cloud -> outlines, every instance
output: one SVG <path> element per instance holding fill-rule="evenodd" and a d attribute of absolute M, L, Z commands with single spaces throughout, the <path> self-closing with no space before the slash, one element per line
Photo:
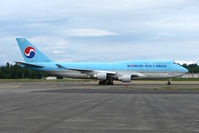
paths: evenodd
<path fill-rule="evenodd" d="M 118 35 L 116 33 L 101 29 L 72 29 L 68 31 L 69 33 L 69 35 L 74 36 L 84 37 L 88 37 L 91 36 L 89 37 L 94 36 L 107 36 Z"/>
<path fill-rule="evenodd" d="M 53 53 L 58 54 L 63 53 L 63 51 L 60 51 L 56 50 L 54 51 L 53 52 Z"/>
<path fill-rule="evenodd" d="M 161 8 L 169 6 L 180 6 L 183 4 L 192 3 L 193 0 L 174 0 L 176 1 L 170 0 L 118 0 L 91 0 L 78 0 L 78 2 L 62 0 L 57 0 L 56 2 L 52 1 L 30 0 L 24 0 L 16 1 L 12 0 L 14 1 L 5 1 L 1 2 L 0 9 L 3 11 L 7 11 L 5 12 L 0 12 L 0 19 L 20 18 L 22 19 L 27 18 L 25 19 L 30 18 L 30 13 L 32 18 L 47 18 L 51 16 L 55 17 L 60 16 L 62 17 L 72 15 L 70 16 L 85 15 L 90 15 L 88 16 L 98 13 L 96 14 L 101 14 L 105 15 L 104 13 L 108 14 L 113 13 L 109 11 L 135 11 L 139 9 L 154 8 Z"/>
<path fill-rule="evenodd" d="M 51 49 L 61 50 L 59 49 L 63 50 L 68 48 L 68 41 L 65 39 L 61 37 L 55 36 L 34 36 L 36 37 L 27 38 L 28 40 L 34 44 L 40 45 L 42 49 L 43 48 L 45 50 L 53 50 Z"/>
<path fill-rule="evenodd" d="M 8 61 L 23 60 L 15 40 L 16 37 L 25 37 L 38 47 L 43 52 L 53 60 L 64 61 L 109 61 L 147 59 L 153 60 L 166 59 L 171 60 L 175 59 L 186 60 L 198 60 L 199 38 L 199 0 L 122 0 L 78 0 L 78 2 L 62 0 L 53 1 L 29 0 L 22 0 L 18 1 L 2 1 L 0 7 L 0 53 L 0 65 Z"/>
<path fill-rule="evenodd" d="M 196 62 L 194 61 L 187 61 L 179 60 L 175 60 L 175 62 L 181 65 L 185 64 L 189 65 L 192 64 L 196 64 Z"/>

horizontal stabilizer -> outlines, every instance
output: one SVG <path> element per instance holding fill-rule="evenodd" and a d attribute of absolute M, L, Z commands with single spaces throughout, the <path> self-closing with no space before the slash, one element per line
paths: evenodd
<path fill-rule="evenodd" d="M 26 66 L 31 67 L 39 68 L 43 68 L 43 66 L 33 64 L 22 62 L 16 62 L 17 64 Z"/>

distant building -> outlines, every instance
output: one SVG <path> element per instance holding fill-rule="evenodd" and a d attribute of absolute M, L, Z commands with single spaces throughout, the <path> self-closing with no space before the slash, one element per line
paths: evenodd
<path fill-rule="evenodd" d="M 180 78 L 199 78 L 199 73 L 188 73 L 184 75 Z"/>
<path fill-rule="evenodd" d="M 53 76 L 49 77 L 46 77 L 46 80 L 57 80 L 57 77 Z"/>

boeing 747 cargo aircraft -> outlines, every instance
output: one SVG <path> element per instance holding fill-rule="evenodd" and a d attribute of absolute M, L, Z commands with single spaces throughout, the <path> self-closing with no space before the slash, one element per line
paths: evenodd
<path fill-rule="evenodd" d="M 24 67 L 31 69 L 45 72 L 57 75 L 71 78 L 86 79 L 95 79 L 99 80 L 99 85 L 113 85 L 113 80 L 118 80 L 124 82 L 129 82 L 134 79 L 168 79 L 168 83 L 170 86 L 172 78 L 181 76 L 185 74 L 188 70 L 172 61 L 133 61 L 111 62 L 94 63 L 82 62 L 55 62 L 50 59 L 32 44 L 24 38 L 16 38 L 17 42 L 19 46 L 23 57 L 25 61 L 21 62 L 16 62 Z"/>

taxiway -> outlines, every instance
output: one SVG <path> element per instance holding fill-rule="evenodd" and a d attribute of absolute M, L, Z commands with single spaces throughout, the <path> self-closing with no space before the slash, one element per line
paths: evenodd
<path fill-rule="evenodd" d="M 170 86 L 157 82 L 134 82 L 125 87 L 124 84 L 117 83 L 113 86 L 102 86 L 96 85 L 96 82 L 0 82 L 0 133 L 49 133 L 99 133 L 130 133 L 134 132 L 139 133 L 172 133 L 170 132 L 178 133 L 199 132 L 199 89 L 199 83 L 181 82 L 182 83 L 177 82 Z"/>

